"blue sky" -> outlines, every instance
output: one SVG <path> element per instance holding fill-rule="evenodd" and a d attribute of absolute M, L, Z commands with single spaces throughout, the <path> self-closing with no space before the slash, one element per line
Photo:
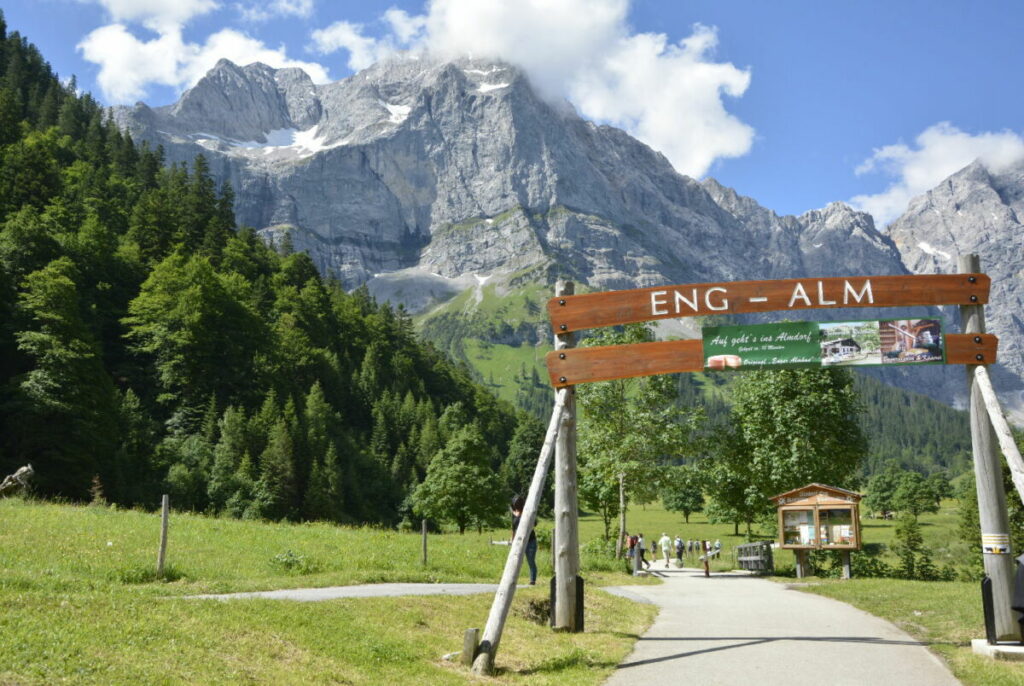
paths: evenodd
<path fill-rule="evenodd" d="M 710 175 L 781 214 L 798 213 L 841 199 L 871 212 L 881 225 L 900 213 L 909 199 L 977 157 L 996 170 L 1024 156 L 1024 93 L 1020 75 L 1024 60 L 1024 3 L 1005 0 L 972 3 L 906 0 L 899 2 L 588 0 L 434 0 L 430 3 L 304 0 L 16 0 L 2 4 L 8 26 L 35 42 L 60 76 L 76 75 L 79 86 L 106 103 L 145 101 L 153 106 L 172 102 L 221 55 L 242 62 L 260 59 L 273 65 L 303 64 L 320 80 L 343 78 L 362 65 L 395 49 L 490 53 L 522 65 L 549 97 L 568 97 L 585 117 L 619 125 L 666 154 L 679 171 L 698 177 Z"/>

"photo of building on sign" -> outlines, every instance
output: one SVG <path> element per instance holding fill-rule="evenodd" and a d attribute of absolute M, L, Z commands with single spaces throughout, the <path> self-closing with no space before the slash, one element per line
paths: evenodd
<path fill-rule="evenodd" d="M 941 324 L 937 319 L 919 319 L 917 320 L 884 320 L 880 322 L 880 336 L 883 364 L 928 363 L 941 363 L 943 359 Z"/>
<path fill-rule="evenodd" d="M 819 327 L 819 335 L 822 366 L 877 365 L 882 363 L 879 322 L 875 321 L 859 321 L 853 322 L 821 323 Z"/>

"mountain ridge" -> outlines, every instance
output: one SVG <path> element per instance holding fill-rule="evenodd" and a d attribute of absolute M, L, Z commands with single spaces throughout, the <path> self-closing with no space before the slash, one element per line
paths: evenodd
<path fill-rule="evenodd" d="M 254 226 L 268 241 L 279 241 L 287 233 L 295 248 L 309 253 L 322 272 L 338 277 L 347 289 L 366 284 L 375 295 L 402 302 L 415 312 L 430 311 L 483 278 L 499 283 L 527 270 L 543 281 L 569 277 L 596 290 L 708 281 L 920 273 L 949 264 L 929 263 L 918 254 L 930 227 L 913 228 L 914 206 L 885 232 L 879 231 L 870 216 L 839 202 L 798 215 L 782 216 L 710 178 L 698 181 L 676 172 L 664 156 L 619 129 L 583 120 L 567 103 L 554 104 L 535 93 L 523 72 L 504 62 L 467 59 L 450 61 L 402 56 L 388 59 L 343 80 L 318 86 L 293 71 L 222 61 L 174 105 L 149 110 L 145 105 L 116 110 L 114 118 L 136 138 L 164 145 L 170 162 L 185 162 L 201 151 L 211 159 L 211 171 L 235 187 L 238 223 Z M 885 374 L 950 402 L 963 395 L 962 381 L 919 369 L 921 382 L 908 381 L 904 370 Z M 1012 339 L 1006 350 L 1017 356 L 1024 327 L 1014 316 L 993 315 L 991 330 Z M 1012 364 L 1001 371 L 1005 384 L 1023 389 L 1024 364 Z M 983 179 L 959 179 L 954 186 L 985 196 Z M 880 311 L 831 312 L 854 320 L 886 315 Z M 918 308 L 900 316 L 938 316 L 937 310 Z M 1012 178 L 1001 194 L 1017 199 Z"/>

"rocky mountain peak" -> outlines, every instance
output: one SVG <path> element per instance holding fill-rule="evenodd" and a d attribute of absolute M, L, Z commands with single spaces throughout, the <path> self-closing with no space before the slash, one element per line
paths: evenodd
<path fill-rule="evenodd" d="M 337 277 L 349 288 L 367 283 L 376 294 L 421 311 L 471 288 L 478 303 L 484 284 L 499 291 L 527 281 L 569 277 L 594 289 L 629 288 L 674 283 L 803 277 L 946 271 L 957 252 L 999 243 L 984 260 L 1000 261 L 1020 251 L 1024 233 L 1016 222 L 1024 196 L 1024 168 L 992 172 L 974 164 L 915 202 L 886 236 L 878 231 L 870 216 L 837 202 L 799 216 L 782 216 L 710 178 L 700 182 L 677 173 L 664 156 L 617 128 L 585 121 L 566 103 L 554 103 L 537 95 L 523 71 L 501 61 L 439 58 L 425 54 L 395 55 L 341 81 L 316 86 L 302 70 L 220 62 L 173 106 L 121 108 L 114 115 L 138 139 L 165 146 L 168 162 L 183 162 L 205 153 L 219 177 L 230 180 L 236 192 L 236 218 L 274 241 L 287 232 L 296 248 L 308 252 L 320 269 Z M 1020 270 L 1007 268 L 1008 283 L 1020 278 Z"/>

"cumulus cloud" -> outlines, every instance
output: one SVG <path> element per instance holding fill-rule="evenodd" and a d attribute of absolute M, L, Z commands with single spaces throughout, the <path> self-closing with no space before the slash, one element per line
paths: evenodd
<path fill-rule="evenodd" d="M 204 14 L 218 7 L 216 0 L 83 0 L 98 4 L 106 9 L 114 23 L 124 23 L 137 22 L 154 31 L 159 32 L 183 25 L 196 16 Z"/>
<path fill-rule="evenodd" d="M 329 54 L 345 49 L 349 54 L 347 65 L 350 69 L 358 71 L 369 66 L 395 50 L 392 44 L 386 41 L 364 36 L 362 25 L 343 21 L 337 21 L 327 27 L 312 32 L 313 49 L 322 54 Z"/>
<path fill-rule="evenodd" d="M 381 18 L 389 30 L 380 38 L 368 37 L 364 26 L 340 21 L 313 34 L 314 47 L 324 55 L 342 49 L 349 51 L 349 67 L 358 70 L 401 48 L 424 48 L 438 54 L 498 58 L 522 67 L 541 93 L 552 98 L 568 97 L 585 117 L 620 126 L 666 155 L 678 171 L 695 176 L 705 175 L 716 159 L 742 155 L 749 151 L 755 131 L 725 110 L 724 97 L 741 97 L 750 83 L 750 72 L 712 59 L 718 38 L 715 29 L 696 25 L 691 36 L 673 44 L 664 34 L 632 32 L 628 23 L 629 0 L 432 0 L 425 15 L 412 16 L 393 8 Z"/>
<path fill-rule="evenodd" d="M 400 50 L 421 46 L 427 21 L 426 17 L 421 15 L 412 16 L 403 10 L 391 7 L 380 17 L 388 29 L 383 37 L 377 38 L 364 35 L 366 27 L 362 24 L 345 21 L 337 21 L 322 29 L 314 30 L 311 34 L 312 44 L 310 49 L 325 55 L 344 50 L 348 52 L 347 67 L 356 71 L 366 68 L 383 58 Z"/>
<path fill-rule="evenodd" d="M 288 58 L 284 48 L 269 48 L 260 41 L 232 29 L 225 29 L 209 36 L 203 44 L 184 42 L 179 27 L 166 28 L 155 38 L 147 41 L 138 39 L 123 24 L 113 24 L 93 30 L 77 45 L 85 59 L 100 65 L 98 83 L 108 101 L 120 103 L 129 102 L 144 96 L 146 87 L 152 84 L 165 85 L 181 89 L 193 85 L 222 57 L 243 65 L 258 61 L 276 68 L 299 67 L 306 71 L 315 82 L 322 83 L 330 80 L 326 69 L 317 63 L 299 61 Z"/>
<path fill-rule="evenodd" d="M 307 18 L 312 15 L 314 7 L 314 0 L 274 0 L 270 2 L 260 2 L 245 4 L 239 3 L 234 5 L 245 21 L 256 23 L 268 21 L 273 18 L 293 16 L 303 18 Z"/>
<path fill-rule="evenodd" d="M 882 173 L 895 179 L 886 190 L 877 194 L 856 196 L 849 202 L 855 207 L 872 214 L 877 224 L 888 224 L 905 211 L 911 199 L 933 188 L 946 178 L 978 159 L 994 172 L 998 172 L 1024 158 L 1024 137 L 1012 131 L 986 132 L 975 135 L 961 131 L 949 122 L 941 122 L 930 127 L 917 136 L 914 148 L 901 142 L 873 150 L 873 155 L 856 168 L 856 174 Z"/>

